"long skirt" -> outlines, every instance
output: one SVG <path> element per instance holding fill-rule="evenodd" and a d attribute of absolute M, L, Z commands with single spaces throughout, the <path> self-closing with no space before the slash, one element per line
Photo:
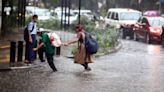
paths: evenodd
<path fill-rule="evenodd" d="M 89 63 L 93 63 L 92 56 L 86 52 L 86 49 L 84 44 L 81 44 L 78 49 L 74 56 L 74 63 L 80 64 L 84 64 L 85 62 Z"/>

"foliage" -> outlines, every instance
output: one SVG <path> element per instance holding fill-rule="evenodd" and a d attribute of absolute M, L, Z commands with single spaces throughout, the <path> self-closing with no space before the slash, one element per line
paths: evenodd
<path fill-rule="evenodd" d="M 56 30 L 60 29 L 60 21 L 56 19 L 51 19 L 47 20 L 39 20 L 38 22 L 38 26 L 37 24 L 38 28 L 43 28 Z M 26 25 L 31 21 L 31 17 L 27 17 L 26 20 Z"/>
<path fill-rule="evenodd" d="M 53 7 L 58 4 L 60 0 L 42 0 L 43 4 L 44 2 L 45 7 L 49 8 Z"/>
<path fill-rule="evenodd" d="M 82 25 L 87 32 L 91 32 L 92 31 L 96 29 L 94 28 L 95 26 L 95 22 L 94 22 L 90 20 L 86 17 L 85 16 L 81 16 L 80 24 Z M 76 21 L 72 24 L 71 25 L 69 29 L 70 31 L 74 31 L 76 27 L 77 23 L 78 25 L 78 20 Z"/>
<path fill-rule="evenodd" d="M 52 19 L 50 20 L 42 21 L 38 21 L 38 27 L 41 28 L 51 29 L 56 30 L 60 29 L 60 21 L 56 19 Z"/>
<path fill-rule="evenodd" d="M 100 30 L 95 30 L 97 31 L 90 33 L 93 34 L 95 36 L 99 44 L 100 50 L 99 48 L 99 52 L 104 52 L 108 51 L 108 49 L 115 47 L 118 43 L 119 35 L 119 31 L 117 29 L 113 28 L 107 28 L 103 30 L 102 29 Z"/>

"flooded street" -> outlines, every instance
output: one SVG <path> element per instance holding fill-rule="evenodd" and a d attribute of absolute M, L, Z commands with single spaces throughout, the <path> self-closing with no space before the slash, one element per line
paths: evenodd
<path fill-rule="evenodd" d="M 141 42 L 137 42 L 129 40 L 122 40 L 122 49 L 115 53 L 99 57 L 100 58 L 94 58 L 94 63 L 89 66 L 93 69 L 90 71 L 85 71 L 82 66 L 73 63 L 73 60 L 62 56 L 55 58 L 55 63 L 58 69 L 58 72 L 52 72 L 47 63 L 43 63 L 41 67 L 32 68 L 28 69 L 23 69 L 0 72 L 0 92 L 162 92 L 164 89 L 164 53 L 164 49 L 159 45 L 151 44 L 149 45 Z"/>

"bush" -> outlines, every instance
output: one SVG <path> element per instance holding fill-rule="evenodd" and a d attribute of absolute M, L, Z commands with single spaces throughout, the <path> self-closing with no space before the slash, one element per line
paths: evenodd
<path fill-rule="evenodd" d="M 38 27 L 43 28 L 51 29 L 56 30 L 60 29 L 60 21 L 56 19 L 50 19 L 52 20 L 47 20 L 43 21 L 39 20 L 41 21 L 38 21 Z"/>
<path fill-rule="evenodd" d="M 56 30 L 60 29 L 60 21 L 56 19 L 49 19 L 51 20 L 46 20 L 42 21 L 44 20 L 39 20 L 37 25 L 39 29 L 40 28 L 44 28 Z M 25 21 L 26 25 L 31 21 L 31 17 L 26 17 L 26 23 Z"/>
<path fill-rule="evenodd" d="M 90 20 L 86 17 L 85 16 L 81 16 L 81 19 L 80 24 L 84 27 L 87 32 L 91 32 L 95 30 L 95 22 L 94 22 Z M 78 24 L 78 20 L 74 22 L 73 21 L 73 25 L 72 23 L 70 27 L 69 30 L 74 32 L 75 29 L 77 24 Z"/>
<path fill-rule="evenodd" d="M 107 28 L 103 30 L 96 30 L 94 34 L 99 44 L 100 50 L 99 48 L 99 52 L 104 52 L 108 51 L 109 48 L 111 48 L 115 47 L 118 43 L 119 35 L 119 31 L 117 29 L 113 28 Z"/>

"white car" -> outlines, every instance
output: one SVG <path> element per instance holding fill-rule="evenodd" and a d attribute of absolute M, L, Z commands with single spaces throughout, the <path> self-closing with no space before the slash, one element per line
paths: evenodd
<path fill-rule="evenodd" d="M 54 17 L 53 17 L 48 9 L 39 9 L 34 13 L 38 15 L 38 20 L 47 20 L 54 19 Z"/>
<path fill-rule="evenodd" d="M 53 16 L 52 16 L 49 10 L 44 8 L 35 7 L 31 6 L 26 6 L 26 16 L 31 16 L 35 14 L 39 15 L 38 16 L 38 20 L 47 20 L 52 19 L 55 17 Z"/>
<path fill-rule="evenodd" d="M 105 25 L 107 26 L 118 27 L 123 24 L 132 24 L 136 23 L 138 19 L 142 16 L 142 12 L 141 12 L 137 10 L 126 8 L 112 8 L 108 10 L 107 15 L 105 18 Z"/>
<path fill-rule="evenodd" d="M 70 25 L 71 24 L 75 21 L 77 20 L 78 16 L 79 15 L 74 14 L 71 10 L 70 13 L 68 11 L 64 12 L 66 11 L 63 11 L 63 17 L 62 15 L 62 11 L 57 11 L 56 14 L 59 20 L 63 19 L 63 23 L 66 24 L 68 24 L 68 21 Z"/>
<path fill-rule="evenodd" d="M 80 10 L 80 15 L 83 16 L 84 16 L 91 20 L 92 18 L 93 20 L 93 14 L 91 10 Z M 75 13 L 74 14 L 78 15 L 79 14 L 79 10 L 71 10 Z"/>
<path fill-rule="evenodd" d="M 141 12 L 137 10 L 126 8 L 111 8 L 110 10 L 109 8 L 107 15 L 105 19 L 105 26 L 108 27 L 108 26 L 113 27 L 120 29 L 122 34 L 122 38 L 124 39 L 128 36 L 131 38 L 129 39 L 133 39 L 134 36 L 132 35 L 134 35 L 133 26 L 142 15 L 142 12 Z"/>

